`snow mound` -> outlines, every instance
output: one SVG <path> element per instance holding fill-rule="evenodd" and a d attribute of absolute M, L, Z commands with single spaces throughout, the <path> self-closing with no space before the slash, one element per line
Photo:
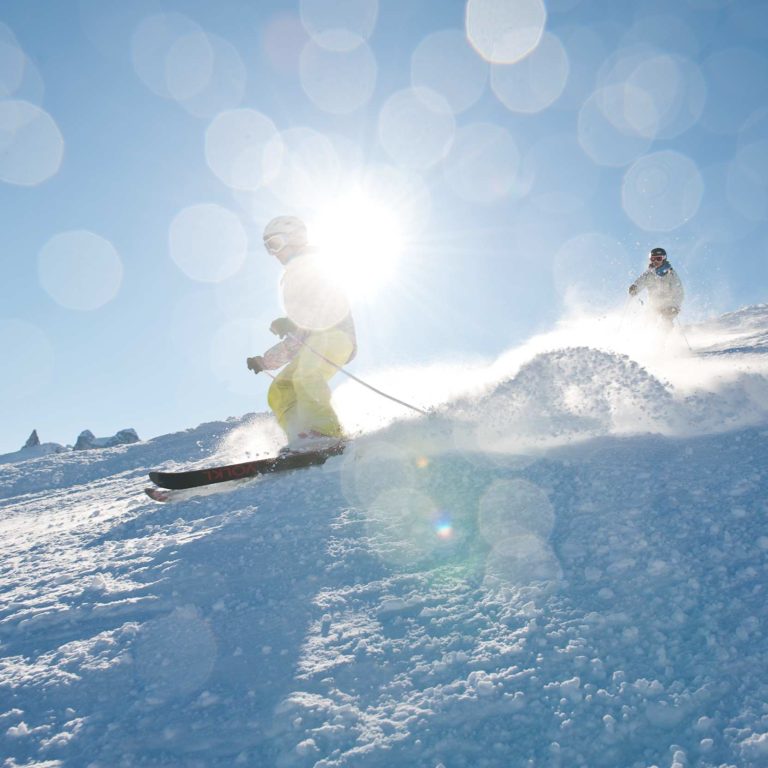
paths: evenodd
<path fill-rule="evenodd" d="M 457 445 L 489 451 L 518 452 L 546 448 L 602 436 L 653 433 L 675 436 L 703 435 L 759 425 L 768 420 L 768 366 L 722 364 L 716 359 L 689 355 L 679 358 L 655 358 L 642 365 L 623 353 L 583 347 L 573 347 L 538 354 L 522 365 L 515 375 L 495 385 L 491 391 L 478 398 L 463 398 L 441 409 L 441 413 L 456 420 L 456 432 L 463 434 Z"/>
<path fill-rule="evenodd" d="M 474 443 L 488 450 L 507 451 L 550 446 L 607 434 L 631 431 L 665 431 L 674 419 L 674 400 L 667 387 L 625 355 L 586 348 L 571 348 L 540 354 L 524 365 L 514 377 L 499 384 L 486 396 L 477 401 L 466 401 L 456 404 L 460 418 L 475 425 Z"/>

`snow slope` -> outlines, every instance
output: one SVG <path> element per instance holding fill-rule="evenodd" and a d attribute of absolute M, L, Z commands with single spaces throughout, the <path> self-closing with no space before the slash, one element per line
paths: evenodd
<path fill-rule="evenodd" d="M 320 467 L 237 485 L 233 490 L 157 506 L 142 495 L 147 469 L 241 459 L 273 448 L 276 428 L 264 414 L 216 423 L 135 445 L 41 457 L 4 466 L 0 481 L 0 758 L 1 766 L 445 766 L 768 766 L 768 355 L 768 306 L 735 312 L 650 351 L 627 331 L 609 343 L 584 320 L 510 353 L 427 418 L 401 418 L 359 437 L 347 453 Z M 338 393 L 346 421 L 359 427 L 369 418 L 344 401 L 346 384 Z"/>
<path fill-rule="evenodd" d="M 4 454 L 0 454 L 0 465 L 20 462 L 46 455 L 66 452 L 68 448 L 56 443 L 42 443 L 32 446 L 25 446 L 15 452 Z"/>

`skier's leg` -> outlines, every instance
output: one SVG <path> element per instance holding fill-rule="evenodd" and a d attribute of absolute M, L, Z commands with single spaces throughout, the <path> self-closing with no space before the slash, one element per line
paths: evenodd
<path fill-rule="evenodd" d="M 298 369 L 298 361 L 294 360 L 277 375 L 269 388 L 267 397 L 269 406 L 273 412 L 279 425 L 287 434 L 289 441 L 294 440 L 301 428 L 298 422 L 298 411 L 297 407 L 298 401 L 294 379 Z"/>
<path fill-rule="evenodd" d="M 667 331 L 671 331 L 673 327 L 675 318 L 676 318 L 679 312 L 679 308 L 675 307 L 664 307 L 659 312 L 664 327 Z"/>
<path fill-rule="evenodd" d="M 350 336 L 342 331 L 335 330 L 326 332 L 312 334 L 307 342 L 308 346 L 301 351 L 297 359 L 298 369 L 294 380 L 297 398 L 298 418 L 306 432 L 315 432 L 325 436 L 342 437 L 342 430 L 338 417 L 331 405 L 331 391 L 328 383 L 338 369 L 332 364 L 340 366 L 347 362 L 352 354 L 354 345 Z"/>

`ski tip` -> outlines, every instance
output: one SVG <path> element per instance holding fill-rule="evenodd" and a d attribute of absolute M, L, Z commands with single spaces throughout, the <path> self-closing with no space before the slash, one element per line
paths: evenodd
<path fill-rule="evenodd" d="M 147 496 L 154 501 L 159 502 L 166 502 L 170 500 L 170 494 L 166 491 L 161 490 L 160 488 L 149 487 L 144 489 Z"/>

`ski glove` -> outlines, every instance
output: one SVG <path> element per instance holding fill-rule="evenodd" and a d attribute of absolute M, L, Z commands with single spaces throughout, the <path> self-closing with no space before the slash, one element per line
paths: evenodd
<path fill-rule="evenodd" d="M 634 296 L 638 293 L 638 289 L 637 285 L 633 284 L 629 286 L 629 294 L 630 296 Z"/>
<path fill-rule="evenodd" d="M 263 357 L 260 356 L 247 357 L 247 365 L 248 369 L 253 371 L 256 374 L 266 369 L 264 363 Z"/>
<path fill-rule="evenodd" d="M 294 333 L 298 330 L 298 326 L 288 317 L 282 317 L 274 320 L 270 326 L 270 331 L 281 338 L 284 338 L 286 335 Z"/>

